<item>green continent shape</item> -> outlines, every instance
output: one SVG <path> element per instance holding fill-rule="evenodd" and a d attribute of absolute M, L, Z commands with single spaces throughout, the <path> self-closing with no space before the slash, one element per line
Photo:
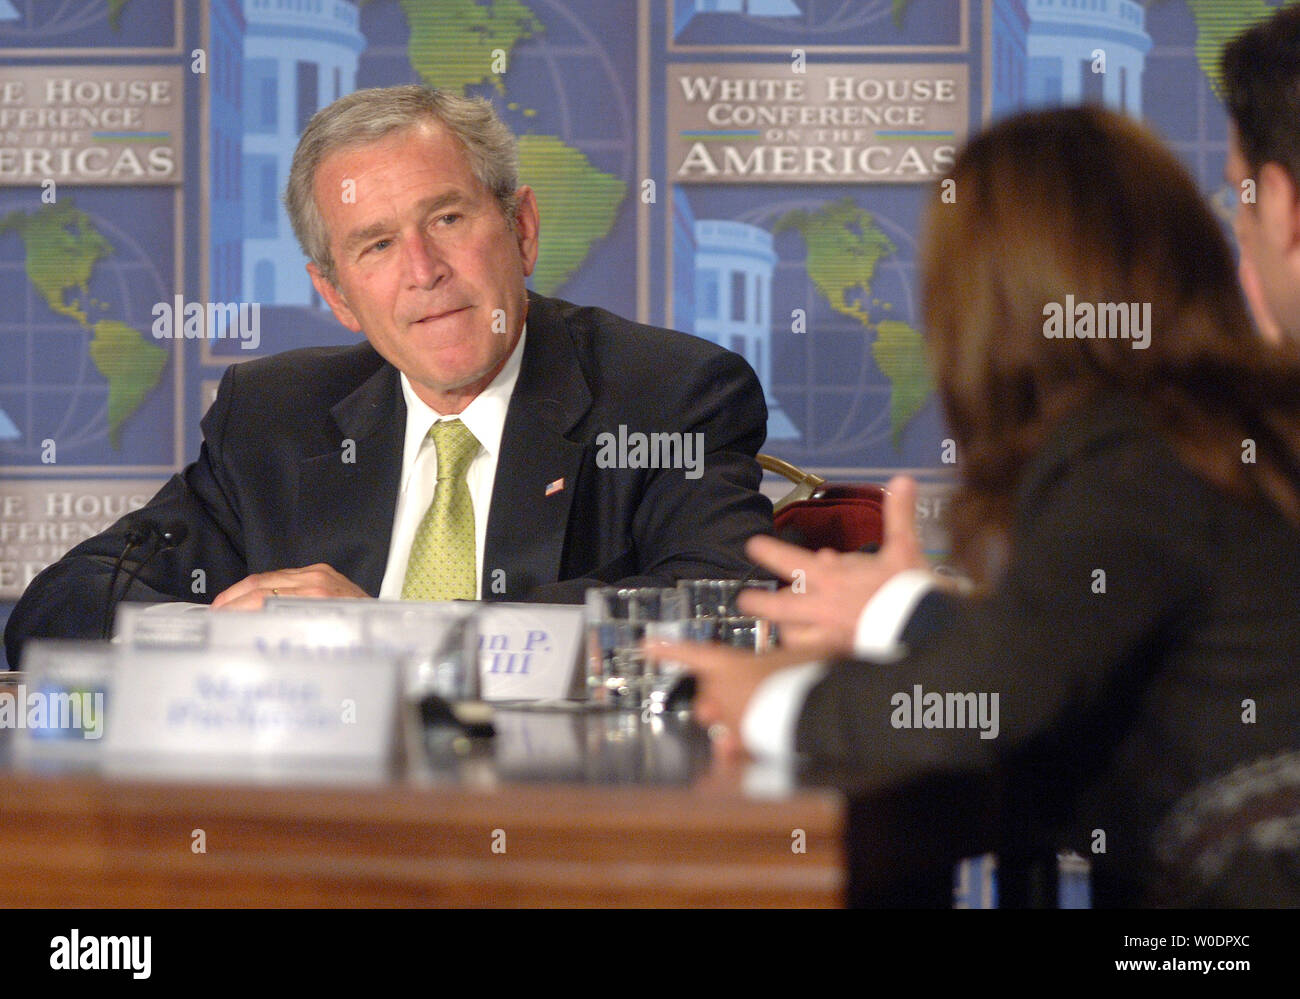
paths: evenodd
<path fill-rule="evenodd" d="M 15 211 L 0 219 L 0 232 L 17 231 L 24 241 L 26 274 L 28 278 L 54 312 L 73 319 L 83 326 L 89 326 L 86 313 L 82 307 L 82 297 L 88 297 L 88 284 L 94 265 L 114 252 L 110 243 L 95 229 L 88 216 L 67 202 L 43 206 L 35 212 Z M 79 292 L 81 297 L 66 298 L 69 292 Z"/>
<path fill-rule="evenodd" d="M 807 248 L 807 270 L 815 285 L 835 309 L 869 327 L 870 317 L 858 298 L 865 298 L 870 289 L 878 261 L 895 251 L 894 244 L 875 224 L 871 215 L 859 207 L 849 196 L 810 213 L 801 209 L 786 213 L 777 222 L 773 231 L 777 234 L 792 229 L 801 233 Z"/>
<path fill-rule="evenodd" d="M 904 322 L 886 318 L 877 325 L 877 336 L 872 349 L 877 365 L 891 382 L 891 419 L 892 439 L 895 450 L 899 448 L 903 431 L 911 419 L 918 413 L 934 389 L 929 371 L 924 341 L 919 332 Z"/>
<path fill-rule="evenodd" d="M 120 30 L 120 24 L 122 13 L 130 0 L 109 0 L 108 5 L 109 19 L 111 27 L 115 30 Z"/>
<path fill-rule="evenodd" d="M 551 295 L 564 284 L 587 256 L 593 243 L 607 235 L 626 192 L 626 183 L 616 176 L 597 170 L 581 151 L 550 135 L 524 135 L 519 137 L 518 144 L 521 177 L 535 192 L 542 226 L 539 256 L 532 279 L 534 289 L 544 295 Z"/>
<path fill-rule="evenodd" d="M 903 27 L 903 22 L 908 8 L 913 0 L 893 0 L 892 15 L 896 27 L 900 29 Z"/>
<path fill-rule="evenodd" d="M 879 229 L 871 215 L 847 197 L 811 212 L 797 210 L 786 213 L 774 224 L 774 234 L 796 229 L 802 236 L 807 247 L 807 271 L 814 284 L 836 310 L 860 322 L 868 332 L 874 332 L 873 358 L 891 384 L 891 426 L 893 446 L 898 449 L 903 431 L 933 391 L 926 358 L 924 340 L 916 330 L 900 320 L 886 319 L 874 324 L 864 304 L 869 300 L 875 271 L 880 259 L 896 251 L 893 242 Z"/>
<path fill-rule="evenodd" d="M 1261 0 L 1185 0 L 1195 20 L 1197 31 L 1195 52 L 1198 63 L 1209 80 L 1216 95 L 1222 94 L 1222 80 L 1219 63 L 1223 50 L 1228 42 L 1255 23 L 1272 15 L 1278 9 Z"/>
<path fill-rule="evenodd" d="M 110 440 L 114 448 L 119 448 L 122 423 L 140 406 L 146 395 L 157 385 L 168 354 L 163 348 L 146 340 L 143 334 L 119 320 L 106 319 L 95 322 L 89 349 L 92 360 L 109 383 L 108 415 Z"/>
<path fill-rule="evenodd" d="M 500 92 L 505 92 L 500 74 L 493 72 L 494 51 L 500 49 L 508 54 L 516 44 L 543 29 L 542 24 L 520 0 L 491 0 L 487 4 L 476 0 L 400 0 L 409 25 L 408 54 L 411 65 L 427 85 L 463 94 L 469 85 L 490 81 Z"/>

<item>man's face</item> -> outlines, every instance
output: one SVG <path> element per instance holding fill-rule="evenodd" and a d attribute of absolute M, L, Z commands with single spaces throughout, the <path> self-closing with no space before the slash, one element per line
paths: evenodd
<path fill-rule="evenodd" d="M 1230 132 L 1229 153 L 1224 173 L 1235 200 L 1234 227 L 1241 256 L 1241 276 L 1246 295 L 1261 331 L 1271 337 L 1286 336 L 1300 339 L 1300 206 L 1297 202 L 1296 188 L 1279 164 L 1265 163 L 1258 177 L 1252 177 L 1250 167 L 1242 153 L 1237 133 L 1234 126 Z M 1254 200 L 1243 202 L 1243 181 L 1254 180 Z"/>
<path fill-rule="evenodd" d="M 538 216 L 532 190 L 521 187 L 513 231 L 489 191 L 476 178 L 459 143 L 439 124 L 430 120 L 368 144 L 342 149 L 324 158 L 315 177 L 314 196 L 328 233 L 336 280 L 332 286 L 314 265 L 307 265 L 314 285 L 343 325 L 366 336 L 381 355 L 409 377 L 418 396 L 440 413 L 460 412 L 499 372 L 518 340 L 527 310 L 525 279 L 532 272 L 537 256 Z"/>

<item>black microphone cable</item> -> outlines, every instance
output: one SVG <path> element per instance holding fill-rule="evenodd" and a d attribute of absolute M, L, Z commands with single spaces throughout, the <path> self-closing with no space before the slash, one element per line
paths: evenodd
<path fill-rule="evenodd" d="M 134 568 L 128 571 L 126 582 L 121 593 L 116 600 L 110 600 L 109 613 L 106 617 L 106 622 L 111 620 L 111 611 L 117 604 L 125 601 L 132 586 L 140 574 L 155 557 L 162 552 L 175 548 L 188 537 L 188 527 L 182 521 L 172 521 L 160 529 L 153 525 L 155 546 L 144 559 L 137 562 Z M 107 637 L 107 623 L 105 637 Z"/>
<path fill-rule="evenodd" d="M 160 530 L 153 520 L 141 520 L 138 525 L 127 530 L 125 537 L 126 544 L 116 561 L 111 575 L 104 615 L 101 630 L 101 637 L 106 639 L 110 637 L 113 611 L 117 602 L 114 596 L 118 579 L 125 560 L 134 549 L 148 541 L 156 539 Z"/>

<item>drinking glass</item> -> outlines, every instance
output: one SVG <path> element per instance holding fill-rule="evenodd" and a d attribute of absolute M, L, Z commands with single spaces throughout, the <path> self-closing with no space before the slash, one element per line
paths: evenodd
<path fill-rule="evenodd" d="M 714 641 L 755 652 L 764 652 L 776 645 L 776 628 L 770 621 L 741 614 L 736 605 L 738 595 L 744 589 L 762 589 L 775 592 L 778 582 L 768 579 L 723 579 L 701 580 L 679 580 L 678 589 L 685 593 L 691 618 L 690 637 L 700 640 Z"/>
<path fill-rule="evenodd" d="M 608 707 L 637 710 L 654 704 L 656 693 L 660 701 L 682 670 L 676 663 L 647 662 L 642 650 L 645 639 L 681 640 L 687 637 L 688 606 L 685 593 L 676 588 L 659 587 L 633 588 L 601 587 L 589 589 L 586 596 L 587 658 L 587 691 L 590 702 Z"/>
<path fill-rule="evenodd" d="M 687 595 L 689 616 L 696 619 L 712 619 L 738 616 L 740 612 L 735 605 L 741 589 L 763 589 L 775 592 L 777 585 L 776 579 L 690 579 L 678 581 L 677 587 Z"/>

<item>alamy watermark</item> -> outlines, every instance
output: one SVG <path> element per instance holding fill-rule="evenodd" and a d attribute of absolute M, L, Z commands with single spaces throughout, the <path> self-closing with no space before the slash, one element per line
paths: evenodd
<path fill-rule="evenodd" d="M 155 318 L 150 331 L 155 339 L 240 339 L 242 349 L 254 350 L 260 346 L 260 302 L 214 303 L 185 302 L 183 296 L 178 294 L 172 302 L 159 302 L 154 304 L 151 313 Z"/>
<path fill-rule="evenodd" d="M 700 479 L 703 473 L 704 439 L 703 432 L 685 433 L 679 431 L 649 433 L 629 432 L 626 425 L 619 425 L 617 435 L 611 432 L 604 432 L 596 436 L 597 453 L 596 462 L 598 468 L 643 469 L 685 469 L 685 479 Z"/>
<path fill-rule="evenodd" d="M 1067 295 L 1064 304 L 1049 301 L 1043 308 L 1043 335 L 1050 339 L 1130 339 L 1134 349 L 1146 349 L 1150 345 L 1151 327 L 1151 303 L 1103 303 L 1075 302 L 1074 295 Z"/>
<path fill-rule="evenodd" d="M 55 970 L 83 971 L 88 970 L 120 970 L 132 972 L 132 978 L 139 980 L 148 979 L 151 974 L 151 936 L 83 935 L 74 927 L 67 936 L 59 935 L 51 939 L 50 969 Z"/>
<path fill-rule="evenodd" d="M 49 737 L 55 731 L 81 734 L 82 739 L 95 740 L 102 738 L 104 725 L 104 692 L 30 690 L 22 683 L 11 689 L 14 696 L 0 697 L 0 729 L 29 729 Z"/>
<path fill-rule="evenodd" d="M 894 709 L 890 716 L 890 723 L 896 729 L 979 729 L 981 739 L 995 739 L 999 733 L 999 694 L 982 692 L 925 692 L 920 684 L 915 684 L 911 693 L 899 691 L 891 696 L 890 702 Z"/>

